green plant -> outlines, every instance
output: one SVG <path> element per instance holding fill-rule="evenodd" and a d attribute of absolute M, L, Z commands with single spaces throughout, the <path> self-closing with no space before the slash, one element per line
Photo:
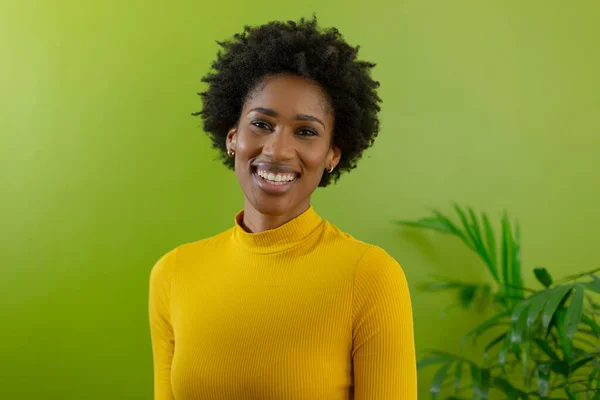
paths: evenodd
<path fill-rule="evenodd" d="M 521 264 L 520 230 L 517 222 L 513 234 L 510 219 L 505 212 L 501 220 L 501 231 L 499 236 L 500 248 L 497 248 L 494 230 L 487 215 L 483 212 L 479 216 L 469 207 L 465 210 L 455 203 L 454 208 L 460 220 L 460 225 L 456 224 L 438 210 L 431 210 L 434 215 L 415 221 L 395 221 L 399 225 L 432 230 L 452 235 L 457 237 L 480 257 L 495 284 L 459 281 L 437 276 L 435 281 L 420 285 L 422 289 L 429 291 L 452 290 L 458 291 L 460 303 L 451 305 L 450 308 L 460 305 L 465 308 L 470 308 L 477 300 L 482 304 L 491 304 L 506 307 L 518 303 L 524 296 L 523 278 Z"/>
<path fill-rule="evenodd" d="M 423 286 L 427 290 L 458 290 L 460 303 L 468 308 L 478 297 L 491 300 L 495 307 L 494 315 L 469 331 L 462 342 L 476 344 L 477 339 L 485 338 L 483 363 L 479 364 L 455 354 L 433 350 L 427 351 L 417 364 L 419 368 L 438 365 L 430 389 L 433 400 L 442 393 L 453 392 L 447 399 L 487 399 L 491 390 L 496 390 L 510 399 L 556 399 L 560 398 L 600 400 L 600 326 L 595 318 L 600 315 L 600 304 L 596 301 L 600 290 L 600 278 L 595 274 L 599 269 L 568 277 L 561 282 L 555 282 L 545 268 L 535 268 L 533 272 L 543 287 L 540 291 L 523 287 L 519 226 L 516 222 L 513 234 L 508 216 L 505 212 L 501 221 L 500 247 L 498 253 L 492 227 L 488 218 L 483 212 L 479 219 L 471 208 L 464 209 L 454 205 L 461 223 L 457 225 L 439 211 L 433 210 L 433 216 L 414 221 L 397 221 L 400 225 L 438 231 L 456 236 L 480 256 L 496 285 L 466 282 L 438 277 L 437 281 Z"/>

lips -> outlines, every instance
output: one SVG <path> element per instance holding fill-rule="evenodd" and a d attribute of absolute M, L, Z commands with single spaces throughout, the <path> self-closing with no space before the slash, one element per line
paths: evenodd
<path fill-rule="evenodd" d="M 252 174 L 255 182 L 261 189 L 269 194 L 278 195 L 284 194 L 290 190 L 298 180 L 300 176 L 293 168 L 286 166 L 268 163 L 256 163 L 251 166 L 253 167 Z"/>

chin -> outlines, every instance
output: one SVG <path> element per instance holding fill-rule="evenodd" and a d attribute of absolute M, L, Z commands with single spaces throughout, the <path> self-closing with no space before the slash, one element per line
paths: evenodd
<path fill-rule="evenodd" d="M 281 216 L 292 212 L 300 205 L 292 200 L 291 196 L 271 196 L 260 193 L 259 194 L 252 196 L 249 200 L 252 206 L 261 214 L 273 216 Z"/>

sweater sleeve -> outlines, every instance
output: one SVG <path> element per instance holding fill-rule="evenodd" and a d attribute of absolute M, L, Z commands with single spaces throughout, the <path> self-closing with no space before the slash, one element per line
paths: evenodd
<path fill-rule="evenodd" d="M 409 291 L 405 275 L 399 264 L 381 248 L 374 246 L 368 249 L 357 267 L 354 284 L 353 305 L 353 354 L 354 400 L 417 400 L 417 380 L 412 309 Z"/>
<path fill-rule="evenodd" d="M 171 366 L 174 350 L 174 335 L 170 317 L 170 287 L 172 270 L 175 263 L 176 253 L 175 249 L 160 258 L 153 267 L 150 275 L 149 292 L 149 313 L 151 340 L 152 344 L 154 377 L 154 400 L 174 400 L 171 385 Z"/>

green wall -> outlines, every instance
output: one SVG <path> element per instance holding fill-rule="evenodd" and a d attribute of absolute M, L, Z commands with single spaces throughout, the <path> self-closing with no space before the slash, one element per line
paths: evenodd
<path fill-rule="evenodd" d="M 199 109 L 200 80 L 217 50 L 216 41 L 237 32 L 245 24 L 257 24 L 276 19 L 296 19 L 316 11 L 322 25 L 336 25 L 351 43 L 361 45 L 361 56 L 378 63 L 374 76 L 381 81 L 383 130 L 375 146 L 365 156 L 360 167 L 333 187 L 318 191 L 312 202 L 322 215 L 360 239 L 383 246 L 401 262 L 412 286 L 418 349 L 437 347 L 457 351 L 456 341 L 479 316 L 456 311 L 440 321 L 438 314 L 451 297 L 420 294 L 415 287 L 433 272 L 475 279 L 486 278 L 479 262 L 451 238 L 400 231 L 389 221 L 398 218 L 418 218 L 432 205 L 447 211 L 453 199 L 497 215 L 505 208 L 522 222 L 525 265 L 531 268 L 544 264 L 555 276 L 596 267 L 600 258 L 600 94 L 600 58 L 598 50 L 600 7 L 596 1 L 373 1 L 313 0 L 297 5 L 285 2 L 118 1 L 5 1 L 0 2 L 0 192 L 2 264 L 0 268 L 0 399 L 151 399 L 151 358 L 147 316 L 147 287 L 150 268 L 160 255 L 180 243 L 200 239 L 228 228 L 243 201 L 233 173 L 222 169 L 191 112 Z M 420 375 L 421 398 L 427 398 L 428 372 Z"/>

